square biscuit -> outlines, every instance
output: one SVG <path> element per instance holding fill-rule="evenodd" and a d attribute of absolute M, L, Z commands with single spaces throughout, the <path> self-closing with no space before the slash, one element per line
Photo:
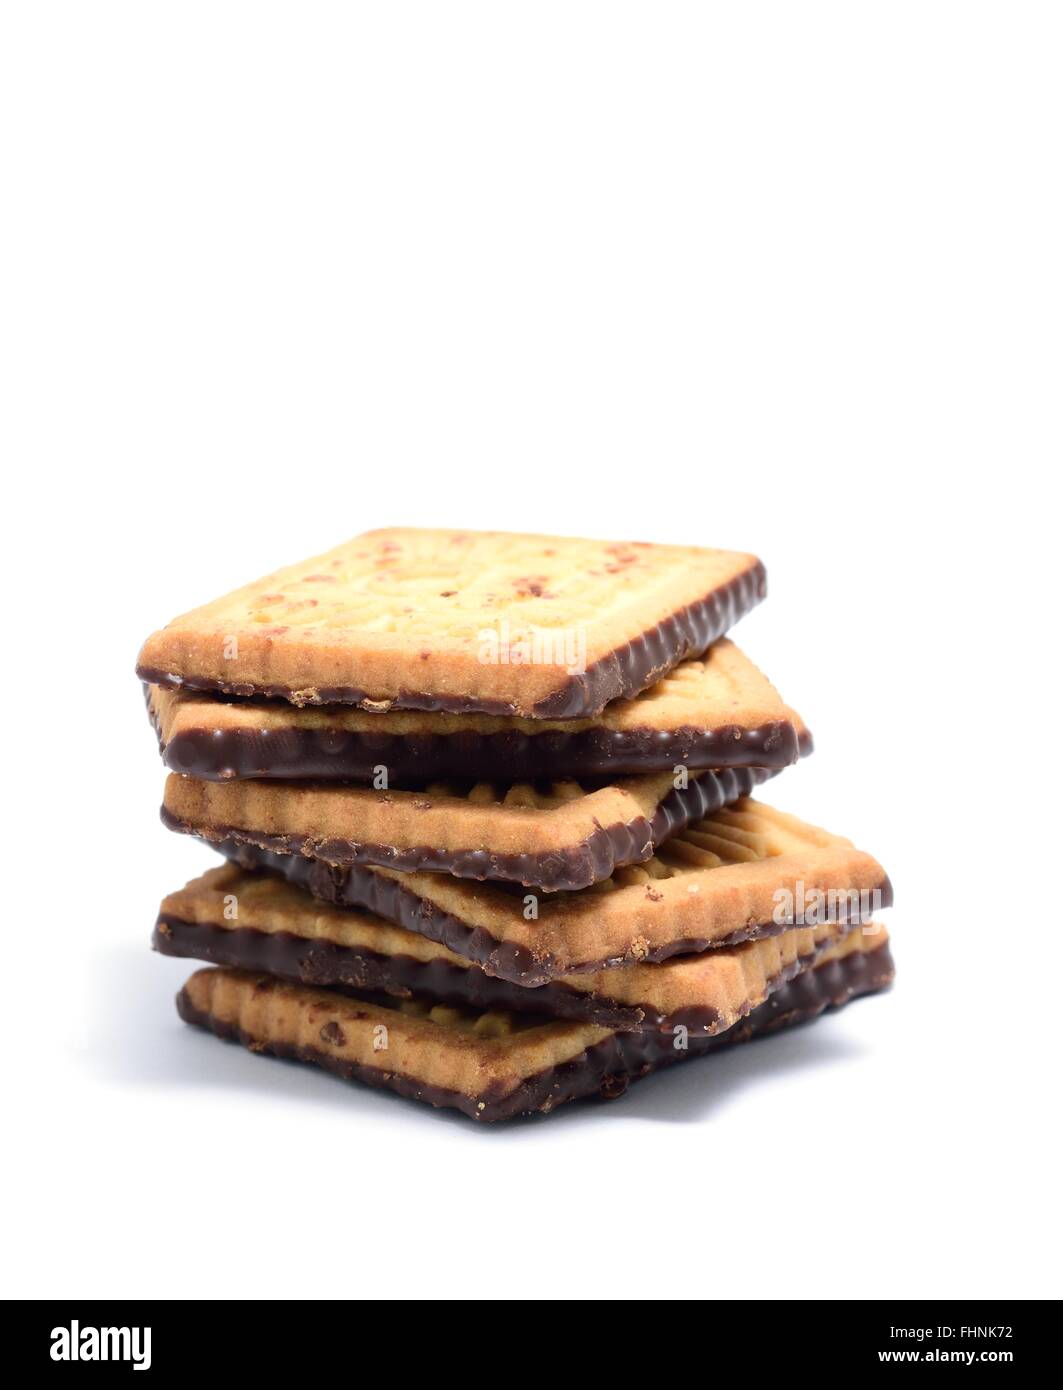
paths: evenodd
<path fill-rule="evenodd" d="M 490 532 L 396 528 L 367 533 L 310 560 L 285 568 L 177 618 L 147 639 L 138 659 L 138 674 L 151 684 L 233 695 L 279 697 L 298 705 L 352 704 L 377 712 L 405 709 L 560 719 L 596 716 L 611 700 L 636 696 L 687 657 L 698 655 L 765 595 L 765 570 L 755 556 L 723 550 Z"/>
<path fill-rule="evenodd" d="M 365 911 L 323 906 L 308 893 L 271 874 L 245 872 L 231 863 L 213 869 L 162 900 L 152 942 L 160 953 L 270 974 L 302 984 L 380 992 L 401 998 L 416 995 L 454 1006 L 544 1014 L 620 1029 L 674 1030 L 678 1025 L 702 1037 L 731 1027 L 858 926 L 828 922 L 668 961 L 572 974 L 533 988 L 502 980 L 426 936 L 397 927 Z"/>
<path fill-rule="evenodd" d="M 592 1096 L 616 1100 L 632 1081 L 664 1065 L 698 1057 L 811 1019 L 860 995 L 888 987 L 894 974 L 885 928 L 852 932 L 811 967 L 798 974 L 733 1027 L 709 1037 L 690 1039 L 664 1032 L 617 1032 L 584 1022 L 454 1007 L 415 996 L 399 1001 L 369 994 L 360 997 L 277 979 L 271 975 L 219 967 L 200 970 L 190 978 L 176 999 L 183 1020 L 252 1050 L 315 1064 L 345 1079 L 387 1089 L 432 1106 L 454 1108 L 476 1121 L 489 1122 L 551 1111 L 566 1102 Z"/>
<path fill-rule="evenodd" d="M 173 773 L 166 779 L 162 816 L 169 828 L 215 841 L 229 840 L 336 865 L 367 864 L 467 878 L 502 880 L 551 891 L 580 889 L 606 879 L 618 867 L 648 859 L 656 846 L 690 822 L 737 799 L 773 773 L 770 769 L 736 768 L 696 773 L 677 779 L 668 773 L 614 779 L 605 785 L 570 780 L 545 784 L 431 783 L 415 790 L 380 791 L 360 786 L 252 781 L 207 782 Z"/>
<path fill-rule="evenodd" d="M 494 975 L 519 985 L 535 986 L 560 977 L 698 953 L 780 933 L 790 927 L 794 913 L 806 924 L 832 914 L 836 919 L 864 921 L 893 902 L 890 881 L 879 861 L 846 839 L 751 798 L 744 798 L 680 829 L 643 862 L 625 866 L 591 888 L 573 892 L 527 893 L 501 883 L 474 883 L 439 873 L 405 872 L 365 865 L 332 866 L 297 854 L 278 854 L 246 842 L 222 841 L 214 846 L 244 867 L 274 871 L 333 906 L 363 908 L 413 932 L 431 937 Z"/>
<path fill-rule="evenodd" d="M 157 732 L 164 761 L 170 769 L 206 780 L 264 779 L 369 782 L 385 777 L 395 788 L 428 778 L 511 781 L 640 774 L 684 765 L 691 770 L 745 766 L 782 768 L 811 751 L 811 738 L 801 718 L 783 702 L 770 682 L 736 646 L 724 637 L 702 657 L 688 659 L 636 698 L 616 700 L 594 719 L 560 721 L 402 710 L 378 714 L 347 706 L 297 707 L 289 703 L 229 699 L 186 690 L 147 686 L 148 712 Z"/>

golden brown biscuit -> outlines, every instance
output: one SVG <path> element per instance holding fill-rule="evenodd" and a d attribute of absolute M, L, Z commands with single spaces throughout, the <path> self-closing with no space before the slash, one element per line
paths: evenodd
<path fill-rule="evenodd" d="M 158 733 L 164 760 L 172 770 L 208 780 L 255 778 L 369 782 L 396 787 L 418 780 L 455 779 L 504 781 L 637 774 L 685 766 L 691 770 L 740 766 L 785 767 L 812 748 L 808 730 L 757 668 L 728 639 L 721 639 L 701 658 L 689 659 L 635 699 L 614 701 L 593 720 L 531 720 L 482 715 L 400 711 L 377 714 L 349 707 L 297 707 L 285 702 L 237 700 L 156 686 L 147 687 L 149 712 Z"/>
<path fill-rule="evenodd" d="M 571 780 L 546 784 L 431 783 L 421 789 L 380 791 L 362 787 L 258 781 L 208 782 L 171 773 L 164 788 L 163 821 L 172 829 L 217 841 L 229 839 L 281 853 L 310 857 L 335 865 L 367 864 L 480 879 L 498 879 L 549 890 L 580 889 L 607 878 L 618 867 L 650 858 L 654 848 L 688 823 L 739 798 L 774 772 L 770 769 L 738 768 L 674 778 L 670 773 L 615 779 L 605 786 Z"/>
<path fill-rule="evenodd" d="M 659 1066 L 697 1056 L 810 1018 L 859 994 L 883 988 L 892 980 L 893 968 L 884 928 L 872 933 L 852 932 L 816 966 L 802 972 L 732 1029 L 700 1040 L 656 1032 L 615 1032 L 587 1023 L 536 1019 L 535 1015 L 477 1011 L 436 1004 L 416 997 L 402 1001 L 353 996 L 278 980 L 268 975 L 221 968 L 204 969 L 193 975 L 177 998 L 181 1018 L 255 1050 L 314 1063 L 346 1079 L 356 1079 L 440 1107 L 452 1107 L 477 1120 L 493 1121 L 533 1112 L 548 1112 L 567 1101 L 592 1095 L 615 1099 L 632 1081 Z"/>
<path fill-rule="evenodd" d="M 401 873 L 381 868 L 357 866 L 336 867 L 293 854 L 277 854 L 231 840 L 215 846 L 247 868 L 267 868 L 308 889 L 316 898 L 341 907 L 359 907 L 441 943 L 499 977 L 528 987 L 574 973 L 661 960 L 781 933 L 796 913 L 805 923 L 829 916 L 866 919 L 892 901 L 892 889 L 882 865 L 851 842 L 749 798 L 712 814 L 669 839 L 648 862 L 618 870 L 608 880 L 583 891 L 546 894 L 522 893 L 508 885 L 472 883 L 437 873 Z"/>
<path fill-rule="evenodd" d="M 825 924 L 655 964 L 634 964 L 623 968 L 566 976 L 534 989 L 498 979 L 425 936 L 399 928 L 357 909 L 329 908 L 273 875 L 247 873 L 230 864 L 215 868 L 162 901 L 153 940 L 159 952 L 277 976 L 305 984 L 382 992 L 402 997 L 416 995 L 457 1006 L 544 1014 L 587 1021 L 609 1028 L 671 1030 L 680 1025 L 706 1036 L 729 1028 L 853 929 L 847 924 Z"/>
<path fill-rule="evenodd" d="M 352 704 L 376 711 L 404 708 L 545 718 L 592 717 L 611 700 L 635 696 L 688 656 L 699 655 L 765 594 L 764 568 L 754 556 L 719 550 L 503 533 L 396 528 L 367 533 L 312 559 L 283 569 L 172 621 L 149 638 L 139 654 L 138 674 L 149 683 L 243 696 L 260 695 L 287 699 L 295 704 Z"/>

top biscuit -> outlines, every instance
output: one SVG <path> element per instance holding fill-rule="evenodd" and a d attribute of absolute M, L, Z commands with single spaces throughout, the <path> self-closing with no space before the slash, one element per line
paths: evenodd
<path fill-rule="evenodd" d="M 281 570 L 176 619 L 145 642 L 136 667 L 141 678 L 165 687 L 285 699 L 296 705 L 347 704 L 373 710 L 408 709 L 545 718 L 593 718 L 612 700 L 636 696 L 686 658 L 700 654 L 765 595 L 765 569 L 753 555 L 709 549 L 502 533 L 397 528 L 366 533 L 320 556 Z"/>

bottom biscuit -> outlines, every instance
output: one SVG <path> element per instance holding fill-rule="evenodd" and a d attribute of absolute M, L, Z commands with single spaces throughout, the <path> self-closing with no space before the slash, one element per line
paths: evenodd
<path fill-rule="evenodd" d="M 682 1029 L 672 1034 L 614 1032 L 592 1024 L 435 1005 L 421 999 L 358 998 L 230 968 L 203 969 L 192 976 L 176 999 L 179 1014 L 185 1020 L 258 1051 L 317 1064 L 347 1079 L 387 1088 L 434 1106 L 455 1108 L 474 1119 L 490 1122 L 553 1109 L 564 1102 L 594 1095 L 615 1099 L 632 1081 L 654 1069 L 810 1019 L 859 995 L 884 988 L 894 977 L 886 930 L 878 924 L 854 931 L 815 965 L 789 982 L 735 1026 L 710 1038 L 689 1038 Z"/>

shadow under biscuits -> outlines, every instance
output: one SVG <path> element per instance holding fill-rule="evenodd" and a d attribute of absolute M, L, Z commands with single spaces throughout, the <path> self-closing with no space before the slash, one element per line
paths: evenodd
<path fill-rule="evenodd" d="M 862 1057 L 866 1049 L 829 1026 L 835 1011 L 703 1058 L 693 1058 L 685 1063 L 665 1068 L 635 1085 L 619 1100 L 601 1108 L 620 1107 L 625 1118 L 677 1124 L 697 1123 L 726 1106 L 736 1093 L 762 1079 L 772 1079 Z M 866 1000 L 855 1000 L 851 1003 L 861 1005 Z"/>

